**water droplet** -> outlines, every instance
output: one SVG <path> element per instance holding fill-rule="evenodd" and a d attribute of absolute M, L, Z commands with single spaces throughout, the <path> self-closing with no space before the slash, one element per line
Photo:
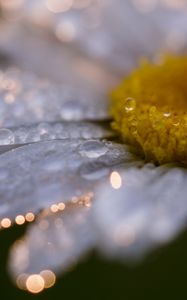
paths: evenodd
<path fill-rule="evenodd" d="M 163 115 L 164 117 L 169 118 L 171 115 L 171 113 L 169 112 L 164 112 Z"/>
<path fill-rule="evenodd" d="M 36 142 L 40 141 L 40 136 L 36 129 L 37 128 L 32 128 L 28 131 L 27 140 L 25 141 L 30 142 Z"/>
<path fill-rule="evenodd" d="M 178 117 L 174 117 L 172 121 L 173 121 L 173 125 L 175 126 L 179 126 L 180 125 L 180 121 Z"/>
<path fill-rule="evenodd" d="M 0 129 L 0 145 L 7 145 L 14 144 L 15 138 L 13 132 L 11 130 L 4 128 L 2 129 Z"/>
<path fill-rule="evenodd" d="M 15 131 L 15 143 L 26 143 L 27 141 L 28 131 L 25 127 L 21 127 Z"/>
<path fill-rule="evenodd" d="M 127 98 L 125 102 L 125 110 L 128 112 L 133 111 L 136 107 L 136 101 L 132 98 Z"/>
<path fill-rule="evenodd" d="M 46 139 L 50 137 L 51 126 L 47 123 L 41 123 L 38 125 L 38 129 L 40 136 L 41 139 Z"/>
<path fill-rule="evenodd" d="M 105 154 L 108 150 L 108 149 L 102 142 L 98 141 L 88 141 L 84 143 L 79 147 L 79 154 L 80 152 L 81 156 L 85 156 L 89 158 L 97 158 Z"/>

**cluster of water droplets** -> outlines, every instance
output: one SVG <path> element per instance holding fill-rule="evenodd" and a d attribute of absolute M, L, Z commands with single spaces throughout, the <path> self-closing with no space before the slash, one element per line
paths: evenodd
<path fill-rule="evenodd" d="M 94 94 L 68 84 L 57 84 L 51 81 L 37 76 L 30 72 L 26 72 L 16 68 L 10 68 L 0 73 L 0 146 L 25 144 L 45 140 L 66 139 L 83 138 L 81 139 L 96 138 L 102 138 L 111 137 L 113 134 L 109 128 L 108 124 L 96 122 L 99 120 L 104 120 L 109 118 L 108 109 L 108 103 L 103 95 L 94 95 Z M 89 121 L 96 121 L 94 124 Z"/>
<path fill-rule="evenodd" d="M 1 127 L 14 127 L 20 125 L 28 125 L 43 122 L 53 122 L 62 120 L 67 121 L 94 120 L 102 120 L 108 117 L 108 103 L 100 96 L 96 97 L 85 90 L 81 90 L 70 85 L 64 84 L 57 84 L 36 76 L 32 73 L 22 71 L 18 69 L 10 68 L 0 74 L 0 121 Z"/>
<path fill-rule="evenodd" d="M 4 128 L 0 129 L 0 146 L 19 145 L 31 143 L 48 140 L 55 140 L 80 139 L 87 139 L 91 138 L 98 139 L 113 137 L 114 134 L 104 122 L 104 124 L 85 122 L 57 122 L 51 123 L 43 122 L 35 125 L 15 127 L 11 128 Z"/>

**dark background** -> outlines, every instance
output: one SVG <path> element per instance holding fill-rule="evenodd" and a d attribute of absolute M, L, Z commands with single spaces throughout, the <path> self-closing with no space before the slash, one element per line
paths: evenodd
<path fill-rule="evenodd" d="M 9 250 L 12 242 L 24 233 L 25 228 L 16 226 L 8 230 L 0 231 L 0 299 L 46 299 L 89 299 L 150 299 L 187 299 L 187 233 L 183 233 L 180 237 L 167 247 L 160 249 L 153 253 L 141 264 L 134 266 L 126 266 L 120 263 L 108 261 L 93 253 L 77 265 L 75 269 L 58 278 L 56 285 L 52 288 L 38 295 L 32 295 L 17 289 L 11 281 L 7 273 L 6 267 Z"/>

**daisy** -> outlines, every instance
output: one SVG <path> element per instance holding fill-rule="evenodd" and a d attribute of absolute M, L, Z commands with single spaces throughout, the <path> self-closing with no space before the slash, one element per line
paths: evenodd
<path fill-rule="evenodd" d="M 9 270 L 18 287 L 36 294 L 55 284 L 56 275 L 64 272 L 90 251 L 96 249 L 105 255 L 126 262 L 140 260 L 151 250 L 170 241 L 185 228 L 187 209 L 185 194 L 187 175 L 185 166 L 177 164 L 185 162 L 185 152 L 186 148 L 184 127 L 180 125 L 185 119 L 185 86 L 184 82 L 186 58 L 168 58 L 165 63 L 161 62 L 159 54 L 163 51 L 184 52 L 186 45 L 186 1 L 89 1 L 54 1 L 15 1 L 14 4 L 1 0 L 2 16 L 1 26 L 5 30 L 0 40 L 0 50 L 7 55 L 7 68 L 0 73 L 0 117 L 1 121 L 0 136 L 0 209 L 1 229 L 8 228 L 14 224 L 20 225 L 31 222 L 24 237 L 12 246 L 9 261 Z M 107 94 L 128 71 L 136 66 L 138 61 L 142 56 L 151 58 L 156 64 L 146 63 L 129 77 L 113 93 L 113 102 L 111 114 L 109 112 L 110 98 Z M 114 120 L 113 125 L 114 130 L 110 129 L 111 116 Z M 166 145 L 157 141 L 162 138 L 167 141 Z M 150 105 L 147 95 L 153 95 Z M 170 82 L 161 89 L 161 84 Z M 182 109 L 177 110 L 180 102 Z M 167 103 L 161 103 L 160 97 Z M 174 91 L 171 98 L 170 90 Z"/>

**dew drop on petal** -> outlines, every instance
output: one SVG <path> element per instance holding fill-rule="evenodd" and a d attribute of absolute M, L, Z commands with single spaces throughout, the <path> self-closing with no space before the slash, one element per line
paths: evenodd
<path fill-rule="evenodd" d="M 13 132 L 10 130 L 5 128 L 1 128 L 3 129 L 0 129 L 0 146 L 3 145 L 9 145 L 14 143 L 15 138 Z"/>
<path fill-rule="evenodd" d="M 89 158 L 97 158 L 105 154 L 108 150 L 106 146 L 101 142 L 99 141 L 85 141 L 79 148 L 79 153 L 83 156 L 85 156 Z"/>

